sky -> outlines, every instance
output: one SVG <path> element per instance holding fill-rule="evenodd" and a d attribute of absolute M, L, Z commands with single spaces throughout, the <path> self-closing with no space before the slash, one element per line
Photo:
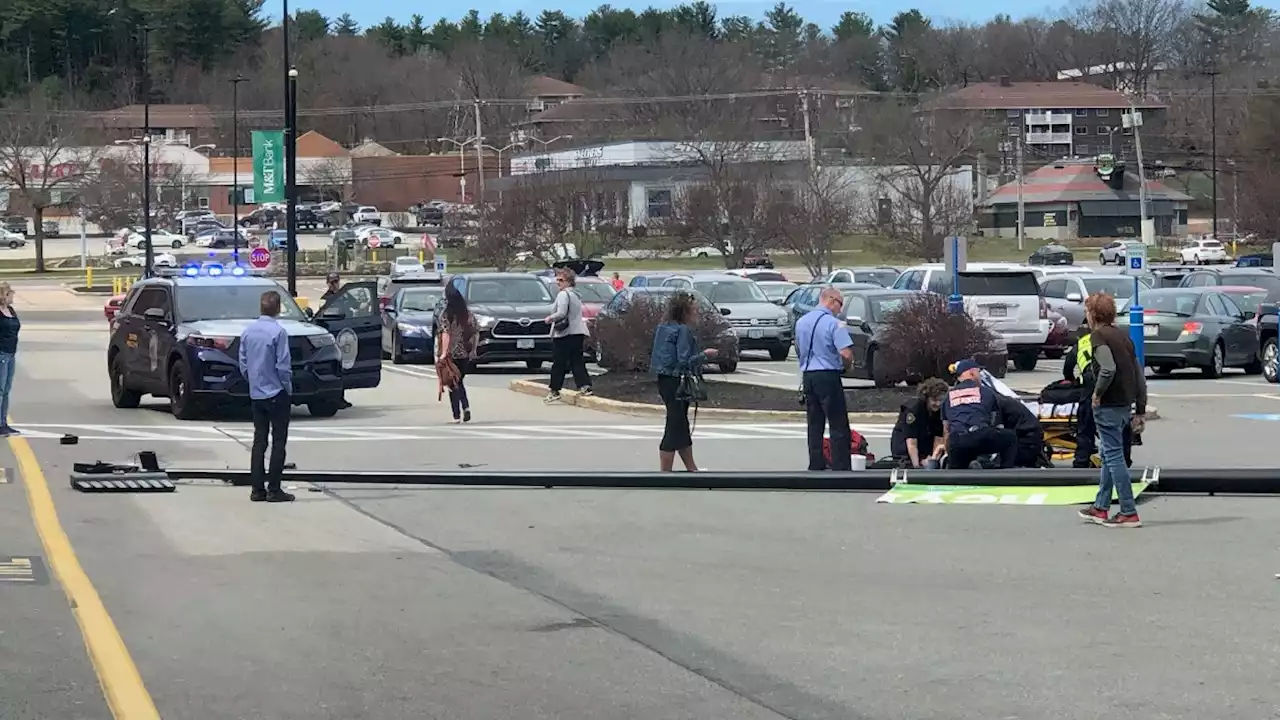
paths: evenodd
<path fill-rule="evenodd" d="M 867 12 L 878 23 L 887 23 L 897 12 L 915 8 L 938 22 L 947 21 L 984 22 L 1000 12 L 1016 17 L 1059 14 L 1068 1 L 1046 2 L 1039 0 L 973 0 L 961 3 L 945 0 L 893 0 L 889 2 L 865 0 L 838 3 L 821 0 L 798 0 L 788 3 L 807 20 L 828 30 L 846 10 Z M 558 9 L 579 20 L 601 4 L 604 0 L 572 0 L 551 4 L 510 0 L 481 0 L 449 6 L 448 12 L 430 11 L 402 0 L 363 0 L 356 4 L 349 0 L 295 0 L 290 9 L 315 9 L 331 19 L 347 12 L 363 27 L 378 24 L 388 16 L 405 23 L 415 12 L 422 14 L 430 25 L 442 17 L 457 21 L 471 9 L 477 9 L 483 18 L 499 12 L 509 15 L 521 10 L 533 19 L 545 9 Z M 746 15 L 759 19 L 775 4 L 774 0 L 765 2 L 745 1 L 715 3 L 719 16 Z M 614 7 L 641 10 L 650 5 L 663 8 L 680 4 L 668 2 L 637 3 L 611 2 Z M 275 0 L 268 0 L 269 8 Z"/>

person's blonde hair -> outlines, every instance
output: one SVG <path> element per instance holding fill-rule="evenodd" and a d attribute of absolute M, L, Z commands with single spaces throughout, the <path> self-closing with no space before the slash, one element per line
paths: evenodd
<path fill-rule="evenodd" d="M 555 274 L 557 278 L 563 280 L 567 286 L 572 287 L 576 286 L 576 274 L 571 268 L 560 268 L 556 270 Z"/>
<path fill-rule="evenodd" d="M 0 282 L 0 304 L 7 305 L 9 296 L 13 291 L 11 285 L 7 282 Z"/>

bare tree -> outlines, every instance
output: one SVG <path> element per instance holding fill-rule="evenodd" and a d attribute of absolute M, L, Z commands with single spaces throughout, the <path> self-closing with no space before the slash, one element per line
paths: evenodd
<path fill-rule="evenodd" d="M 968 177 L 972 165 L 983 151 L 991 149 L 995 133 L 978 112 L 930 110 L 927 104 L 922 109 L 893 102 L 885 102 L 867 114 L 859 138 L 864 158 L 874 165 L 872 185 L 876 193 L 873 203 L 864 204 L 864 211 L 872 214 L 868 222 L 897 248 L 930 260 L 941 259 L 943 252 L 943 238 L 969 226 L 972 221 L 972 185 Z"/>
<path fill-rule="evenodd" d="M 336 158 L 329 158 L 322 161 L 309 165 L 303 174 L 303 184 L 313 187 L 327 199 L 336 199 L 343 202 L 347 202 L 353 199 L 352 173 L 349 161 L 343 162 Z"/>
<path fill-rule="evenodd" d="M 1274 237 L 1276 227 L 1280 226 L 1280 205 L 1275 202 L 1274 189 L 1280 181 L 1280 132 L 1273 120 L 1280 109 L 1280 99 L 1273 96 L 1252 98 L 1249 109 L 1249 119 L 1241 139 L 1242 159 L 1236 164 L 1239 211 L 1236 232 L 1255 232 L 1264 237 Z"/>
<path fill-rule="evenodd" d="M 654 229 L 666 234 L 677 250 L 688 250 L 699 247 L 711 247 L 724 258 L 726 268 L 741 267 L 744 257 L 765 252 L 779 244 L 786 207 L 776 168 L 772 163 L 728 162 L 720 157 L 714 165 L 704 166 L 700 177 L 673 190 L 670 216 L 651 222 Z M 706 150 L 707 158 L 718 151 Z"/>
<path fill-rule="evenodd" d="M 1100 50 L 1106 55 L 1101 64 L 1117 66 L 1117 75 L 1123 76 L 1126 84 L 1132 91 L 1145 94 L 1153 75 L 1174 60 L 1179 29 L 1190 18 L 1190 6 L 1183 0 L 1095 0 L 1080 9 L 1075 18 L 1077 26 L 1100 40 Z"/>
<path fill-rule="evenodd" d="M 136 227 L 143 224 L 143 151 L 138 146 L 118 146 L 104 150 L 98 160 L 98 169 L 91 183 L 85 185 L 81 190 L 78 203 L 85 214 L 85 219 L 104 228 Z M 150 169 L 151 189 L 150 204 L 156 227 L 166 224 L 186 205 L 185 190 L 199 182 L 183 165 L 166 162 L 161 152 L 153 150 Z"/>
<path fill-rule="evenodd" d="M 32 212 L 35 236 L 36 272 L 45 272 L 43 219 L 46 209 L 70 204 L 95 173 L 98 153 L 96 149 L 78 145 L 77 141 L 83 128 L 81 116 L 61 111 L 50 99 L 38 93 L 0 108 L 0 180 L 19 201 Z"/>
<path fill-rule="evenodd" d="M 807 270 L 816 277 L 832 271 L 832 255 L 838 239 L 853 231 L 856 221 L 857 206 L 852 179 L 842 168 L 816 168 L 806 174 L 801 182 L 783 192 L 785 202 L 779 237 L 781 246 L 796 254 Z"/>

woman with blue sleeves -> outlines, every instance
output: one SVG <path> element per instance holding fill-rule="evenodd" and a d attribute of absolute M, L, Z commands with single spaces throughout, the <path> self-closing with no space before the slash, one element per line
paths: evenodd
<path fill-rule="evenodd" d="M 0 437 L 21 434 L 15 429 L 9 426 L 8 412 L 15 374 L 18 337 L 21 323 L 13 304 L 14 293 L 8 282 L 0 282 Z"/>
<path fill-rule="evenodd" d="M 677 292 L 669 303 L 666 320 L 656 328 L 650 363 L 651 371 L 657 375 L 658 389 L 666 410 L 664 433 L 659 446 L 660 470 L 664 472 L 673 471 L 674 457 L 678 453 L 687 471 L 694 472 L 698 469 L 693 457 L 691 432 L 688 415 L 689 402 L 677 397 L 682 376 L 699 373 L 703 365 L 719 353 L 714 349 L 700 350 L 689 324 L 693 319 L 696 308 L 693 296 L 687 293 Z"/>

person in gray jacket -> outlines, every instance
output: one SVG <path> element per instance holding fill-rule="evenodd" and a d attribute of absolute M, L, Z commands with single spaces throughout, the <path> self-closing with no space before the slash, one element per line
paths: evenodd
<path fill-rule="evenodd" d="M 558 289 L 553 313 L 545 319 L 551 326 L 553 343 L 553 362 L 551 372 L 550 391 L 544 401 L 550 403 L 560 401 L 566 375 L 571 369 L 576 387 L 581 394 L 588 395 L 592 393 L 590 376 L 587 371 L 584 353 L 584 343 L 589 334 L 583 314 L 583 303 L 576 291 L 576 274 L 568 268 L 561 268 L 556 271 L 556 282 Z"/>

